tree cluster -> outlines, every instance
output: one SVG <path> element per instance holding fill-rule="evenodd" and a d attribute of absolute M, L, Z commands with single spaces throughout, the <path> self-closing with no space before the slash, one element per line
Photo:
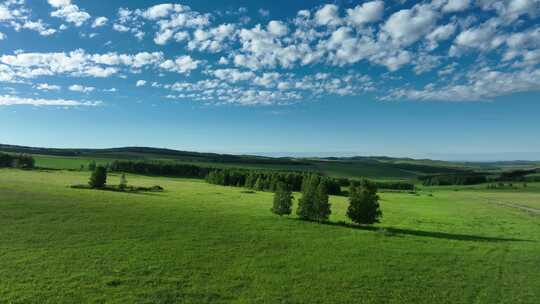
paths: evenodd
<path fill-rule="evenodd" d="M 278 183 L 284 183 L 290 191 L 301 191 L 305 178 L 316 174 L 311 173 L 299 172 L 264 171 L 241 169 L 216 169 L 207 174 L 206 181 L 210 183 L 219 185 L 244 187 L 260 191 L 276 191 Z M 337 179 L 319 176 L 325 180 L 328 193 L 332 195 L 341 195 L 341 185 Z"/>
<path fill-rule="evenodd" d="M 321 222 L 327 222 L 332 211 L 325 179 L 316 175 L 310 175 L 304 179 L 302 187 L 302 196 L 298 201 L 298 205 L 296 213 L 300 219 Z M 349 204 L 347 211 L 347 215 L 354 223 L 368 225 L 378 223 L 382 215 L 379 203 L 379 198 L 376 184 L 367 180 L 361 180 L 350 187 Z M 272 212 L 281 216 L 291 214 L 293 197 L 291 191 L 287 188 L 285 184 L 280 182 L 277 186 L 274 196 Z"/>
<path fill-rule="evenodd" d="M 477 173 L 471 172 L 464 174 L 443 174 L 423 176 L 420 177 L 424 186 L 435 186 L 458 185 L 472 185 L 484 183 L 488 181 L 488 179 L 484 173 Z"/>
<path fill-rule="evenodd" d="M 213 169 L 209 168 L 206 168 L 188 164 L 171 163 L 163 162 L 126 161 L 115 161 L 110 164 L 109 169 L 116 172 L 125 172 L 148 175 L 153 175 L 170 176 L 192 178 L 204 178 Z"/>
<path fill-rule="evenodd" d="M 22 154 L 18 155 L 14 155 L 10 154 L 0 153 L 0 168 L 2 167 L 17 168 L 27 169 L 31 169 L 35 167 L 35 161 L 33 157 L 29 155 Z"/>

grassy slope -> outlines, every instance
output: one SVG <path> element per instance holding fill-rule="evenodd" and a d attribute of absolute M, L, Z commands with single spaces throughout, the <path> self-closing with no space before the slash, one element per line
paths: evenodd
<path fill-rule="evenodd" d="M 382 232 L 334 225 L 322 225 L 274 216 L 269 212 L 272 196 L 268 193 L 244 194 L 241 189 L 216 186 L 192 180 L 127 176 L 133 185 L 163 185 L 167 191 L 159 194 L 131 194 L 71 189 L 66 185 L 86 182 L 88 173 L 59 171 L 50 173 L 2 169 L 0 176 L 0 302 L 71 303 L 77 302 L 154 303 L 184 302 L 189 303 L 231 302 L 243 303 L 537 303 L 540 298 L 540 217 L 522 210 L 489 203 L 477 196 L 491 194 L 485 190 L 454 191 L 434 188 L 432 196 L 383 192 L 381 202 L 385 216 L 379 227 L 388 228 Z M 333 210 L 332 221 L 345 220 L 345 198 L 332 197 Z M 516 192 L 513 197 L 533 202 L 540 202 L 540 195 L 534 186 L 530 192 Z M 116 184 L 118 176 L 109 179 Z"/>
<path fill-rule="evenodd" d="M 356 178 L 363 177 L 374 178 L 384 180 L 388 179 L 397 180 L 414 179 L 419 175 L 413 172 L 393 167 L 391 164 L 356 161 L 312 161 L 312 165 L 302 165 L 292 166 L 273 164 L 224 163 L 201 161 L 176 160 L 173 158 L 164 158 L 157 156 L 148 156 L 143 159 L 150 160 L 154 160 L 173 161 L 181 163 L 188 163 L 206 167 L 227 168 L 243 168 L 254 169 L 277 170 L 311 171 L 324 173 L 333 177 L 339 177 Z M 36 160 L 36 165 L 40 167 L 56 169 L 79 169 L 82 165 L 87 166 L 89 162 L 93 160 L 100 164 L 104 164 L 112 162 L 115 158 L 84 156 L 73 157 L 42 155 L 33 155 Z"/>
<path fill-rule="evenodd" d="M 332 159 L 276 158 L 242 155 L 226 155 L 180 151 L 140 147 L 109 149 L 57 149 L 8 146 L 0 144 L 0 151 L 11 153 L 24 153 L 34 155 L 38 166 L 43 167 L 61 169 L 79 169 L 81 165 L 87 165 L 92 159 L 101 164 L 117 160 L 157 160 L 196 164 L 200 166 L 224 168 L 242 168 L 280 170 L 311 171 L 321 172 L 333 177 L 359 178 L 364 177 L 375 179 L 398 180 L 414 180 L 420 175 L 426 173 L 444 173 L 453 170 L 470 169 L 474 167 L 466 167 L 462 164 L 439 161 L 406 159 L 402 158 L 373 157 L 337 158 Z"/>

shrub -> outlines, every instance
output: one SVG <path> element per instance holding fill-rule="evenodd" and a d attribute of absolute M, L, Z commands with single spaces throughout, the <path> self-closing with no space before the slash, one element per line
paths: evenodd
<path fill-rule="evenodd" d="M 91 176 L 89 182 L 90 187 L 95 188 L 103 188 L 106 184 L 107 175 L 107 171 L 105 167 L 101 166 L 97 166 L 94 171 L 93 171 Z"/>
<path fill-rule="evenodd" d="M 118 186 L 120 190 L 125 190 L 127 186 L 127 180 L 125 174 L 122 174 L 120 178 L 120 181 L 119 186 Z"/>
<path fill-rule="evenodd" d="M 354 222 L 360 224 L 369 224 L 378 223 L 382 213 L 378 202 L 379 198 L 377 194 L 377 189 L 374 185 L 367 181 L 362 181 L 361 185 L 351 188 L 349 199 L 349 206 L 347 212 L 347 216 Z"/>
<path fill-rule="evenodd" d="M 291 191 L 289 191 L 284 183 L 278 183 L 276 187 L 277 187 L 276 191 L 274 195 L 273 204 L 271 211 L 276 214 L 281 216 L 283 215 L 287 215 L 291 214 L 292 203 L 293 197 Z"/>

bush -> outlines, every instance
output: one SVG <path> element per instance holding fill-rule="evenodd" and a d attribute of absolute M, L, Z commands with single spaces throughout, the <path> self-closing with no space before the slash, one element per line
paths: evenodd
<path fill-rule="evenodd" d="M 0 167 L 22 168 L 23 169 L 31 169 L 35 167 L 35 161 L 33 157 L 28 155 L 20 154 L 22 155 L 15 155 L 0 153 Z"/>
<path fill-rule="evenodd" d="M 107 175 L 107 171 L 105 167 L 103 166 L 97 166 L 94 171 L 93 171 L 89 181 L 89 184 L 91 188 L 103 188 L 106 184 Z"/>
<path fill-rule="evenodd" d="M 118 188 L 122 190 L 126 189 L 127 185 L 127 180 L 125 174 L 122 174 L 120 178 L 120 182 Z"/>
<path fill-rule="evenodd" d="M 377 189 L 375 185 L 367 181 L 362 181 L 361 186 L 356 186 L 351 188 L 349 199 L 349 206 L 347 212 L 347 216 L 354 222 L 360 224 L 369 224 L 378 223 L 380 218 L 382 217 L 382 212 L 378 203 L 379 197 L 377 194 Z"/>
<path fill-rule="evenodd" d="M 281 216 L 283 215 L 287 215 L 291 214 L 292 210 L 292 203 L 293 197 L 291 191 L 289 191 L 284 183 L 279 183 L 275 192 L 273 202 L 273 206 L 271 210 L 274 213 Z"/>

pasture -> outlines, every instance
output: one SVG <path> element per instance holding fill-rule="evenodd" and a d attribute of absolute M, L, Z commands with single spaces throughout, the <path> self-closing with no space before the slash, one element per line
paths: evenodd
<path fill-rule="evenodd" d="M 347 198 L 331 196 L 332 212 L 330 225 L 297 220 L 295 216 L 281 218 L 270 213 L 272 194 L 264 192 L 248 193 L 245 189 L 212 185 L 198 180 L 128 175 L 129 184 L 139 186 L 161 185 L 166 190 L 161 193 L 125 193 L 94 190 L 70 189 L 68 185 L 87 183 L 89 172 L 0 169 L 0 303 L 9 303 L 288 303 L 538 303 L 540 296 L 540 213 L 540 186 L 531 183 L 526 189 L 490 190 L 480 187 L 438 187 L 422 189 L 415 194 L 396 192 L 381 192 L 381 205 L 384 215 L 381 223 L 369 228 L 350 225 L 346 219 Z M 118 183 L 119 175 L 109 175 L 109 184 Z M 513 205 L 528 206 L 528 210 Z"/>

